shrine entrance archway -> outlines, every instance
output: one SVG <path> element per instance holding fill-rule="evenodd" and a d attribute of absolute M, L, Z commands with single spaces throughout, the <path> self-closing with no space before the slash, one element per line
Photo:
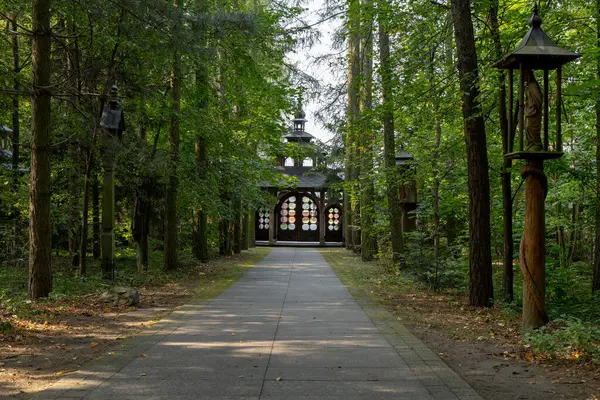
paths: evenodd
<path fill-rule="evenodd" d="M 278 241 L 318 242 L 320 239 L 320 221 L 319 199 L 309 193 L 303 192 L 292 192 L 282 197 L 275 208 L 276 224 L 276 237 Z"/>

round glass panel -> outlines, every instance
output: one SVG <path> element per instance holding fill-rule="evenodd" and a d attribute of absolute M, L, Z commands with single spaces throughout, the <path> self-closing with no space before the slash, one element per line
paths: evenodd
<path fill-rule="evenodd" d="M 292 197 L 288 197 L 290 198 L 288 199 L 290 203 L 294 203 L 296 201 L 296 197 L 294 196 L 290 196 Z"/>
<path fill-rule="evenodd" d="M 339 226 L 337 225 L 335 225 L 334 228 L 335 231 L 338 231 L 339 230 Z"/>
<path fill-rule="evenodd" d="M 317 229 L 317 225 L 315 224 L 311 224 L 310 226 L 310 230 L 312 231 L 316 231 Z"/>
<path fill-rule="evenodd" d="M 269 223 L 270 221 L 270 219 L 269 218 L 265 218 L 264 221 L 265 223 Z"/>
<path fill-rule="evenodd" d="M 312 217 L 310 220 L 310 221 L 312 224 L 316 224 L 317 223 L 317 219 L 316 217 Z"/>
<path fill-rule="evenodd" d="M 302 226 L 302 230 L 304 231 L 308 231 L 309 229 L 309 225 L 307 224 L 303 224 Z"/>
<path fill-rule="evenodd" d="M 311 200 L 307 197 L 303 197 L 302 201 L 305 203 L 307 203 Z"/>
<path fill-rule="evenodd" d="M 302 220 L 303 223 L 305 224 L 309 223 L 310 219 L 308 217 L 304 217 Z"/>
<path fill-rule="evenodd" d="M 330 219 L 333 218 L 334 215 L 330 213 L 328 216 Z"/>
<path fill-rule="evenodd" d="M 328 227 L 328 228 L 330 231 L 334 229 L 335 228 L 331 225 L 329 226 Z"/>
<path fill-rule="evenodd" d="M 295 230 L 295 224 L 290 224 L 288 228 L 290 229 L 288 230 Z"/>
<path fill-rule="evenodd" d="M 294 203 L 290 203 L 289 205 L 289 209 L 292 210 L 296 209 L 296 204 Z"/>
<path fill-rule="evenodd" d="M 284 223 L 283 222 L 280 226 L 280 227 L 282 230 L 286 230 L 288 227 L 288 225 Z"/>
<path fill-rule="evenodd" d="M 283 209 L 287 209 L 288 208 L 288 204 L 287 203 L 283 203 L 282 207 Z"/>
<path fill-rule="evenodd" d="M 282 215 L 287 216 L 288 214 L 288 210 L 282 210 Z"/>
<path fill-rule="evenodd" d="M 264 225 L 263 224 L 259 224 L 259 229 L 264 229 Z"/>
<path fill-rule="evenodd" d="M 310 212 L 306 210 L 305 209 L 302 213 L 302 214 L 304 217 L 308 217 L 310 214 Z"/>
<path fill-rule="evenodd" d="M 288 222 L 288 218 L 286 217 L 282 217 L 281 220 L 283 223 L 287 223 Z"/>
<path fill-rule="evenodd" d="M 308 205 L 310 204 L 304 203 L 302 206 L 303 209 L 308 210 L 310 206 Z"/>
<path fill-rule="evenodd" d="M 269 229 L 269 224 L 265 224 L 264 227 L 265 229 Z"/>
<path fill-rule="evenodd" d="M 296 221 L 295 217 L 289 217 L 289 221 L 291 224 L 295 223 L 295 219 Z"/>
<path fill-rule="evenodd" d="M 336 218 L 339 218 L 339 214 L 334 214 L 335 219 Z"/>
<path fill-rule="evenodd" d="M 291 210 L 289 212 L 290 217 L 291 216 L 295 216 L 296 212 L 297 211 Z"/>

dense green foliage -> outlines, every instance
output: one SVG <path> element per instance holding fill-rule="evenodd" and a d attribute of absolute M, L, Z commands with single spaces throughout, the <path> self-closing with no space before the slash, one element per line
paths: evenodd
<path fill-rule="evenodd" d="M 142 199 L 150 204 L 150 253 L 162 250 L 165 193 L 169 166 L 169 132 L 174 120 L 180 121 L 177 216 L 179 220 L 179 252 L 190 254 L 192 243 L 193 211 L 202 209 L 207 219 L 207 238 L 212 256 L 220 250 L 219 242 L 230 241 L 236 218 L 252 211 L 267 200 L 256 184 L 272 173 L 272 159 L 280 146 L 280 137 L 285 128 L 285 117 L 297 95 L 291 84 L 292 72 L 284 66 L 284 55 L 296 45 L 297 30 L 288 27 L 301 9 L 281 4 L 262 2 L 188 1 L 177 3 L 154 0 L 121 0 L 108 2 L 84 1 L 51 1 L 52 51 L 51 175 L 52 179 L 51 218 L 53 250 L 68 250 L 76 271 L 83 218 L 89 218 L 87 255 L 98 257 L 100 198 L 95 192 L 102 192 L 102 132 L 97 124 L 110 87 L 116 85 L 124 108 L 126 129 L 116 150 L 116 244 L 119 251 L 133 252 L 135 239 L 131 231 L 134 203 Z M 14 99 L 19 99 L 20 140 L 12 144 L 10 132 L 4 149 L 12 151 L 17 143 L 21 150 L 17 183 L 13 182 L 14 170 L 0 167 L 1 182 L 2 232 L 2 262 L 24 266 L 27 261 L 28 172 L 30 163 L 32 71 L 31 48 L 33 2 L 8 0 L 0 2 L 3 31 L 0 43 L 0 125 L 13 128 Z M 173 111 L 171 72 L 174 51 L 181 60 L 181 103 L 178 112 Z M 15 42 L 18 47 L 19 67 L 13 68 Z M 200 167 L 198 160 L 198 142 L 205 157 Z M 10 157 L 2 160 L 4 166 L 10 165 Z M 18 25 L 15 32 L 11 26 L 13 20 Z M 86 216 L 84 204 L 87 200 L 89 209 Z M 86 177 L 90 185 L 84 193 Z M 223 228 L 223 220 L 232 222 Z"/>

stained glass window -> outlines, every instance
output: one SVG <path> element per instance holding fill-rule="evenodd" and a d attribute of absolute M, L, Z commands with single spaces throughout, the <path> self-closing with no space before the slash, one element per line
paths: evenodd
<path fill-rule="evenodd" d="M 302 214 L 303 216 L 302 220 L 303 224 L 302 226 L 302 230 L 306 231 L 310 230 L 315 232 L 318 228 L 317 221 L 318 223 L 317 212 L 317 206 L 309 197 L 305 196 L 302 199 L 302 210 L 303 208 Z"/>
<path fill-rule="evenodd" d="M 340 227 L 340 217 L 339 210 L 337 207 L 333 207 L 328 210 L 327 216 L 328 218 L 328 222 L 327 220 L 328 225 L 327 229 L 331 231 L 339 231 Z"/>
<path fill-rule="evenodd" d="M 258 212 L 258 229 L 261 230 L 268 230 L 270 225 L 269 210 L 266 208 L 260 208 Z"/>
<path fill-rule="evenodd" d="M 281 206 L 280 219 L 280 230 L 295 230 L 296 226 L 295 224 L 296 222 L 296 196 L 291 196 L 285 200 Z"/>

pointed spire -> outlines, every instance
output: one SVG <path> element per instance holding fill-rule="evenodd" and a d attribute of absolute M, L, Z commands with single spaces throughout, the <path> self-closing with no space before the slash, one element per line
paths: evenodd
<path fill-rule="evenodd" d="M 303 109 L 303 91 L 301 88 L 297 101 L 297 109 L 295 115 L 295 119 L 303 119 L 307 116 L 306 115 Z"/>
<path fill-rule="evenodd" d="M 542 20 L 538 12 L 538 6 L 536 1 L 534 4 L 533 12 L 532 16 L 529 21 L 529 25 L 532 27 L 538 28 L 542 25 Z"/>

